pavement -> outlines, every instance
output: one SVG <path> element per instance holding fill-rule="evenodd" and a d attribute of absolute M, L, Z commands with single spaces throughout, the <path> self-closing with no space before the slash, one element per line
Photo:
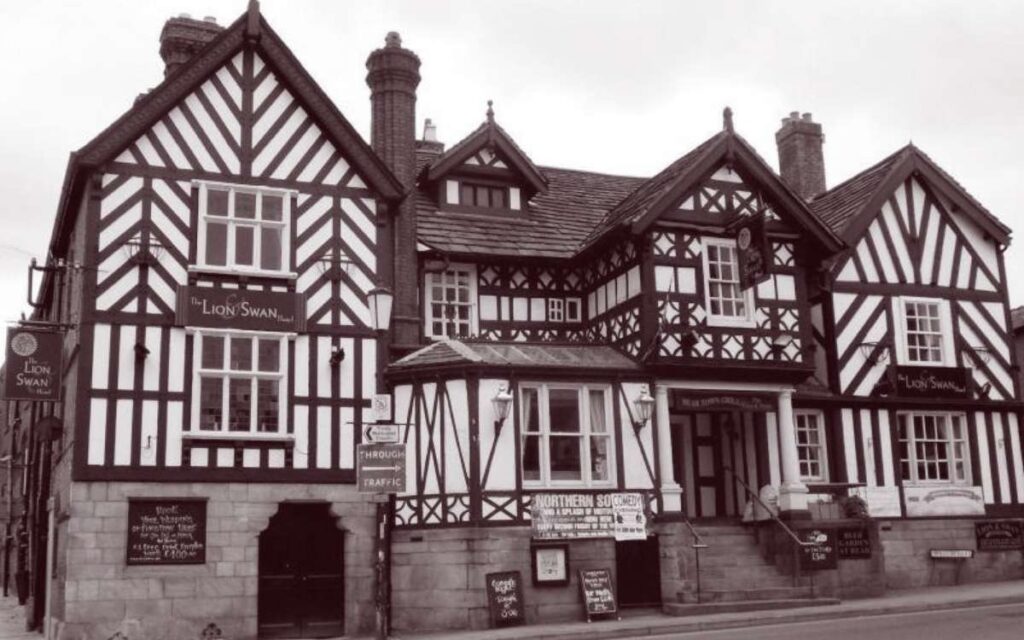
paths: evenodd
<path fill-rule="evenodd" d="M 7 597 L 0 596 L 0 640 L 40 640 L 41 634 L 25 630 L 25 619 L 23 607 L 19 606 L 16 597 L 12 595 Z"/>
<path fill-rule="evenodd" d="M 454 640 L 510 640 L 524 638 L 536 640 L 603 640 L 617 638 L 633 638 L 775 625 L 799 622 L 867 617 L 891 614 L 936 611 L 1005 604 L 1024 604 L 1024 580 L 890 591 L 883 597 L 851 600 L 832 605 L 791 609 L 676 617 L 653 613 L 624 617 L 620 620 L 534 625 L 468 632 L 419 634 L 405 633 L 393 634 L 392 638 L 400 640 L 447 638 Z"/>

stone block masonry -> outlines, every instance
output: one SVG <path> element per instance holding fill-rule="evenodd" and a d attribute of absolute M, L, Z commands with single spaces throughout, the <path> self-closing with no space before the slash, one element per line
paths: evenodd
<path fill-rule="evenodd" d="M 129 640 L 179 640 L 196 637 L 212 622 L 231 640 L 255 639 L 257 635 L 258 550 L 259 536 L 283 501 L 327 501 L 345 534 L 345 597 L 346 633 L 350 635 L 370 634 L 374 627 L 374 558 L 375 506 L 348 485 L 204 483 L 72 482 L 65 538 L 61 545 L 66 569 L 54 583 L 62 607 L 56 613 L 56 637 L 62 640 L 86 640 L 109 638 L 119 631 Z M 128 498 L 207 498 L 206 563 L 199 565 L 127 566 Z M 427 584 L 421 575 L 418 584 Z"/>

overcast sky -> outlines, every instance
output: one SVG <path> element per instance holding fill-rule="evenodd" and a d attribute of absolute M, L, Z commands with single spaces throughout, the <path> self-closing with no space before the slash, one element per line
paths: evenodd
<path fill-rule="evenodd" d="M 829 187 L 847 178 L 912 140 L 1011 228 L 1022 224 L 1017 202 L 1024 191 L 1024 47 L 1024 2 L 725 1 L 413 1 L 263 0 L 262 13 L 351 122 L 368 139 L 369 105 L 364 62 L 391 29 L 423 60 L 417 117 L 434 119 L 441 140 L 453 144 L 483 120 L 487 99 L 494 99 L 497 119 L 537 164 L 649 177 L 721 128 L 722 106 L 733 107 L 737 129 L 775 166 L 774 134 L 783 116 L 794 110 L 812 112 L 826 131 L 825 160 Z M 0 190 L 0 314 L 9 322 L 25 310 L 25 272 L 30 256 L 45 257 L 68 153 L 84 145 L 163 77 L 157 39 L 165 19 L 183 12 L 228 24 L 245 11 L 245 0 L 28 0 L 0 4 Z M 1024 239 L 1007 252 L 1012 304 L 1024 304 Z"/>

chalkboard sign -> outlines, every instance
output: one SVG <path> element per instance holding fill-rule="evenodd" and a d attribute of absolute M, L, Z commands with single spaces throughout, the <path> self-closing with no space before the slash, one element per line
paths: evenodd
<path fill-rule="evenodd" d="M 202 499 L 130 499 L 128 508 L 127 565 L 204 564 L 206 547 L 206 501 Z"/>
<path fill-rule="evenodd" d="M 836 533 L 836 541 L 838 549 L 838 558 L 842 560 L 851 559 L 870 559 L 872 556 L 872 549 L 871 542 L 867 528 L 861 527 L 839 528 Z"/>
<path fill-rule="evenodd" d="M 485 574 L 485 581 L 492 628 L 521 625 L 525 623 L 525 617 L 521 573 L 516 571 Z"/>
<path fill-rule="evenodd" d="M 997 551 L 1018 550 L 1024 548 L 1024 540 L 1021 523 L 1016 521 L 975 521 L 977 549 L 981 551 Z"/>
<path fill-rule="evenodd" d="M 835 539 L 835 531 L 827 529 L 807 529 L 799 532 L 801 540 L 815 544 L 801 547 L 801 568 L 808 570 L 835 569 L 837 565 L 837 557 Z"/>
<path fill-rule="evenodd" d="M 585 609 L 585 612 L 588 622 L 593 615 L 613 615 L 617 613 L 617 603 L 612 584 L 611 575 L 609 569 L 580 569 L 578 573 L 580 589 Z"/>

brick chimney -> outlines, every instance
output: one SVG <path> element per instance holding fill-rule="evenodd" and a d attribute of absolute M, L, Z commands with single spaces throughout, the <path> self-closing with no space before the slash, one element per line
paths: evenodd
<path fill-rule="evenodd" d="M 782 126 L 776 133 L 781 178 L 806 201 L 826 191 L 823 151 L 824 136 L 821 124 L 813 122 L 810 113 L 799 114 L 795 111 L 782 120 Z"/>
<path fill-rule="evenodd" d="M 396 176 L 408 193 L 414 189 L 416 144 L 415 137 L 415 114 L 416 90 L 420 80 L 420 60 L 413 52 L 402 47 L 401 37 L 395 32 L 389 32 L 385 40 L 385 46 L 372 52 L 366 62 L 368 73 L 366 81 L 371 91 L 371 146 Z M 419 342 L 421 320 L 418 304 L 417 238 L 415 196 L 411 195 L 401 203 L 394 219 L 393 266 L 393 286 L 394 295 L 392 349 L 400 353 L 416 347 Z"/>
<path fill-rule="evenodd" d="M 216 23 L 216 18 L 208 16 L 201 20 L 194 19 L 188 14 L 181 14 L 166 21 L 160 35 L 160 54 L 165 64 L 164 77 L 169 76 L 217 36 L 224 28 Z"/>

